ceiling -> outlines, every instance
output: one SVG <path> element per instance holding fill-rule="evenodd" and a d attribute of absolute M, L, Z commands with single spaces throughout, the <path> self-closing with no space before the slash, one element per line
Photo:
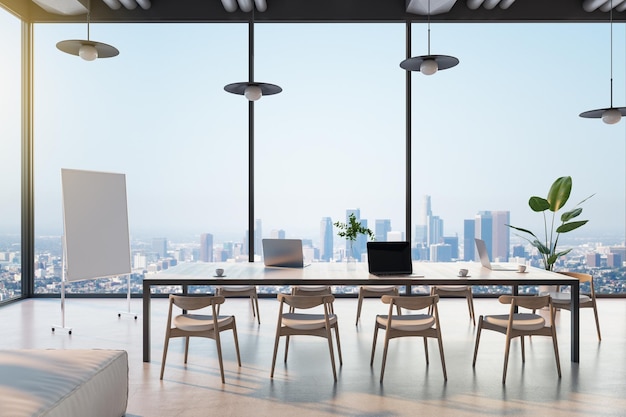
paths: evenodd
<path fill-rule="evenodd" d="M 255 22 L 401 22 L 409 21 L 424 22 L 428 15 L 407 12 L 407 3 L 423 10 L 429 0 L 35 0 L 41 3 L 55 4 L 68 2 L 81 3 L 86 8 L 90 4 L 92 22 L 125 23 L 148 23 L 241 22 L 250 20 L 251 13 L 242 11 L 237 2 L 261 2 L 267 6 L 265 11 L 256 10 L 254 18 Z M 616 22 L 626 21 L 626 0 L 431 0 L 431 11 L 442 8 L 446 11 L 431 15 L 431 21 L 450 22 L 605 22 L 609 19 L 609 3 L 614 7 L 613 18 Z M 51 13 L 32 0 L 0 0 L 0 5 L 23 20 L 35 23 L 58 22 L 85 22 L 84 13 L 72 14 Z M 109 5 L 121 2 L 135 7 L 131 10 L 123 5 L 115 10 Z M 231 12 L 225 10 L 229 4 L 235 4 L 235 10 Z"/>

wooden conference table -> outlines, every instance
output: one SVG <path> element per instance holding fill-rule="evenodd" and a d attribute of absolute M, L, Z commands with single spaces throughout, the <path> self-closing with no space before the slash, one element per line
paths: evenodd
<path fill-rule="evenodd" d="M 579 281 L 574 278 L 530 266 L 524 274 L 513 271 L 493 271 L 482 267 L 480 263 L 444 263 L 414 262 L 414 274 L 410 276 L 394 276 L 378 277 L 368 273 L 367 263 L 357 263 L 349 267 L 344 263 L 314 263 L 304 268 L 277 268 L 265 267 L 263 263 L 227 263 L 183 263 L 157 274 L 145 277 L 143 281 L 143 362 L 150 362 L 150 343 L 151 291 L 154 286 L 182 286 L 185 293 L 189 285 L 247 285 L 270 286 L 311 285 L 349 286 L 370 285 L 390 285 L 405 286 L 409 294 L 413 285 L 455 285 L 512 286 L 512 294 L 517 295 L 519 285 L 562 285 L 571 287 L 571 362 L 579 362 Z M 466 268 L 470 271 L 468 277 L 458 277 L 459 268 Z M 223 277 L 215 277 L 215 268 L 221 268 L 225 270 Z"/>

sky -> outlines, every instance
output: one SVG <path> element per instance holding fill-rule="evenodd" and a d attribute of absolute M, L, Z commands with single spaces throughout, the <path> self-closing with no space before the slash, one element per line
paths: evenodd
<path fill-rule="evenodd" d="M 248 79 L 247 24 L 91 25 L 91 39 L 117 46 L 120 56 L 88 63 L 55 49 L 58 40 L 86 38 L 86 25 L 47 24 L 35 26 L 35 186 L 36 234 L 60 234 L 62 229 L 61 168 L 126 173 L 130 234 L 164 236 L 214 234 L 217 241 L 242 239 L 247 227 L 248 101 L 223 90 L 224 85 Z M 423 195 L 431 195 L 433 213 L 443 219 L 445 235 L 462 234 L 463 221 L 484 210 L 511 210 L 511 224 L 535 230 L 543 226 L 542 216 L 531 212 L 526 203 L 531 195 L 544 196 L 557 176 L 573 176 L 571 206 L 595 193 L 583 206 L 582 218 L 591 220 L 577 236 L 616 236 L 624 241 L 626 193 L 626 120 L 612 126 L 577 116 L 583 111 L 610 106 L 610 33 L 608 24 L 473 24 L 431 24 L 431 53 L 457 56 L 460 65 L 428 77 L 416 72 L 412 76 L 412 224 L 420 223 Z M 372 229 L 375 219 L 391 219 L 393 230 L 405 229 L 405 71 L 398 67 L 404 56 L 404 24 L 256 24 L 254 79 L 280 85 L 284 92 L 255 102 L 255 217 L 263 220 L 263 236 L 282 228 L 291 237 L 319 239 L 321 217 L 344 221 L 346 209 L 359 208 Z M 0 232 L 19 232 L 19 24 L 0 11 L 0 91 L 0 129 L 3 150 L 0 154 L 1 200 Z M 614 23 L 613 72 L 614 106 L 626 106 L 626 25 Z M 413 25 L 413 55 L 426 54 L 426 24 Z"/>

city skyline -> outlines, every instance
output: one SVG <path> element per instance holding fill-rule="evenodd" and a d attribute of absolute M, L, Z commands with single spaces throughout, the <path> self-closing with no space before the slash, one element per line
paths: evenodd
<path fill-rule="evenodd" d="M 215 235 L 240 234 L 247 226 L 246 101 L 224 92 L 222 86 L 246 75 L 246 25 L 96 25 L 99 34 L 118 44 L 122 53 L 116 59 L 85 63 L 57 51 L 55 43 L 72 36 L 82 25 L 57 24 L 35 26 L 35 162 L 36 234 L 58 234 L 62 230 L 59 175 L 61 167 L 126 173 L 128 183 L 129 221 L 133 234 L 192 234 L 211 229 Z M 446 233 L 463 233 L 463 219 L 482 209 L 509 210 L 513 224 L 535 229 L 543 223 L 526 205 L 530 195 L 545 195 L 553 179 L 564 174 L 574 178 L 573 202 L 597 193 L 585 206 L 588 233 L 600 235 L 624 233 L 625 122 L 611 127 L 578 117 L 579 112 L 606 100 L 606 24 L 436 24 L 437 46 L 460 57 L 460 66 L 428 77 L 412 74 L 413 106 L 412 218 L 418 223 L 422 194 L 432 195 L 434 212 L 446 221 Z M 255 104 L 256 171 L 255 218 L 263 218 L 267 230 L 282 229 L 294 235 L 315 235 L 320 217 L 342 218 L 343 207 L 361 207 L 364 219 L 390 219 L 395 230 L 404 230 L 405 72 L 397 66 L 403 56 L 404 24 L 273 25 L 264 23 L 256 32 L 257 76 L 277 81 L 285 89 L 280 95 L 264 98 Z M 8 180 L 3 191 L 1 231 L 19 234 L 19 114 L 12 116 L 19 107 L 2 100 L 2 136 L 8 138 L 2 158 Z M 15 56 L 17 65 L 2 67 L 3 100 L 19 96 L 19 25 L 2 13 L 2 46 L 14 45 L 4 56 Z M 180 79 L 175 64 L 190 59 L 186 48 L 168 50 L 168 56 L 151 55 L 144 47 L 161 41 L 181 43 L 203 51 Z M 625 74 L 624 24 L 615 24 L 615 74 Z M 288 58 L 295 42 L 304 42 L 312 48 L 295 71 Z M 94 131 L 89 122 L 92 111 L 117 120 Z M 626 101 L 624 76 L 615 76 L 616 101 Z M 145 100 L 121 102 L 115 98 L 130 88 Z M 421 25 L 413 25 L 414 50 L 424 43 Z M 111 78 L 111 74 L 148 73 L 146 79 Z M 354 70 L 354 59 L 369 55 L 366 70 Z M 537 66 L 529 66 L 525 58 L 531 51 Z M 584 56 L 585 72 L 562 70 L 579 67 Z M 151 87 L 156 79 L 162 87 L 157 96 Z M 554 51 L 559 50 L 560 59 L 552 65 Z M 91 95 L 85 95 L 82 86 L 90 85 Z M 204 39 L 225 39 L 208 45 Z"/>

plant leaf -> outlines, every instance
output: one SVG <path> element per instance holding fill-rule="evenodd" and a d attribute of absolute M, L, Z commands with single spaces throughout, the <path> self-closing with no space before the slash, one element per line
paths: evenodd
<path fill-rule="evenodd" d="M 536 212 L 542 212 L 548 209 L 549 209 L 550 205 L 548 201 L 545 199 L 540 197 L 534 196 L 530 198 L 528 203 L 531 209 Z"/>
<path fill-rule="evenodd" d="M 559 252 L 553 255 L 557 257 L 557 258 L 567 254 L 573 249 L 572 248 L 568 249 L 564 251 Z"/>
<path fill-rule="evenodd" d="M 539 252 L 543 254 L 548 255 L 551 253 L 550 249 L 541 242 L 538 240 L 534 240 L 536 241 L 531 242 L 533 246 L 537 248 Z"/>
<path fill-rule="evenodd" d="M 508 224 L 504 224 L 507 226 L 516 230 L 529 234 L 537 239 L 538 239 L 536 235 L 532 232 L 529 230 L 522 228 L 514 226 Z"/>
<path fill-rule="evenodd" d="M 548 193 L 547 199 L 549 203 L 550 207 L 549 206 L 550 211 L 555 212 L 562 208 L 568 200 L 571 192 L 572 184 L 572 178 L 568 176 L 557 178 L 552 185 Z"/>
<path fill-rule="evenodd" d="M 559 226 L 556 230 L 557 233 L 566 233 L 576 229 L 584 225 L 589 221 L 587 220 L 583 220 L 585 221 L 578 221 L 567 223 L 565 223 Z"/>
<path fill-rule="evenodd" d="M 561 220 L 562 222 L 566 222 L 576 217 L 582 213 L 582 208 L 576 208 L 574 209 L 569 211 L 562 214 L 561 216 Z"/>

